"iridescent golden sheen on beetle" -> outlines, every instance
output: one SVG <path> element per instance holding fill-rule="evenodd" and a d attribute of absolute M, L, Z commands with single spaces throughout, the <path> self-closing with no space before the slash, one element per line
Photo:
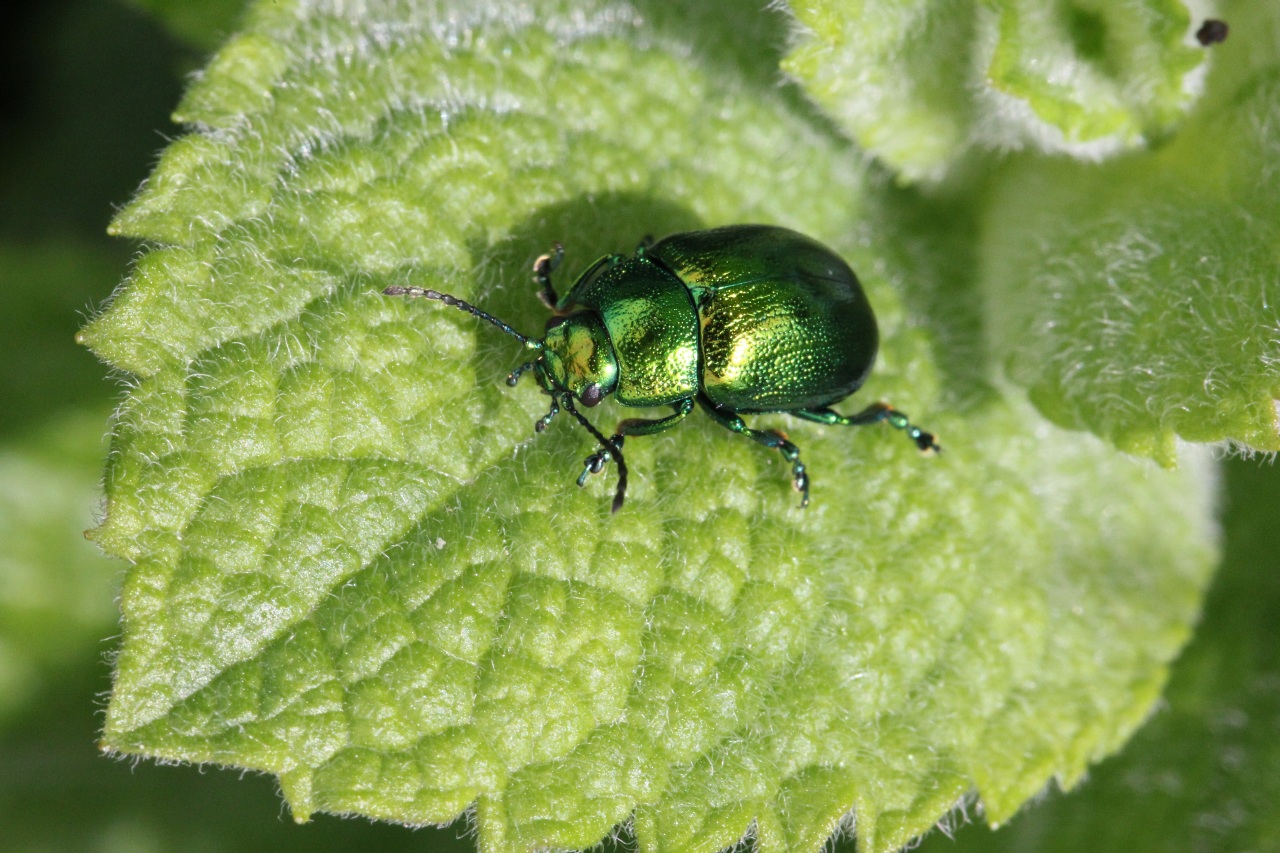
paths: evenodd
<path fill-rule="evenodd" d="M 784 412 L 825 425 L 857 425 L 884 421 L 906 433 L 921 451 L 941 451 L 933 435 L 911 424 L 906 415 L 879 401 L 849 417 L 828 408 L 858 390 L 871 370 L 879 344 L 875 316 L 853 271 L 833 251 L 800 233 L 771 225 L 739 225 L 673 235 L 651 245 L 643 243 L 633 256 L 607 255 L 588 268 L 563 298 L 558 297 L 550 277 L 564 255 L 561 247 L 535 261 L 534 271 L 543 301 L 556 312 L 542 340 L 527 338 L 502 321 L 450 295 L 417 287 L 391 286 L 383 293 L 437 299 L 491 323 L 540 354 L 511 373 L 507 382 L 513 386 L 530 369 L 551 401 L 550 411 L 535 424 L 541 432 L 564 407 L 596 440 L 601 448 L 586 458 L 579 485 L 613 459 L 620 469 L 612 510 L 623 506 L 628 471 L 621 450 L 626 437 L 658 433 L 684 420 L 697 402 L 716 423 L 777 451 L 791 464 L 793 482 L 807 507 L 811 480 L 795 446 L 778 430 L 754 430 L 742 422 L 741 413 Z M 623 405 L 638 407 L 670 405 L 674 413 L 660 419 L 624 419 L 607 439 L 576 408 L 575 401 L 592 408 L 611 394 Z"/>

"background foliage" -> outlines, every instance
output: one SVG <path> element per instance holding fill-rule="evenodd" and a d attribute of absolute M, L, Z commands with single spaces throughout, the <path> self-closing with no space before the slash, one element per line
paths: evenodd
<path fill-rule="evenodd" d="M 78 308 L 97 302 L 111 289 L 129 251 L 99 236 L 111 204 L 127 197 L 160 140 L 150 134 L 177 98 L 177 73 L 199 61 L 148 21 L 115 5 L 85 2 L 47 8 L 6 47 L 11 73 L 24 76 L 5 123 L 0 273 L 14 309 L 6 313 L 2 465 L 6 534 L 0 675 L 9 703 L 0 707 L 0 765 L 6 768 L 0 805 L 7 826 L 19 827 L 13 849 L 241 849 L 282 846 L 450 844 L 454 830 L 418 832 L 325 818 L 299 829 L 282 822 L 267 783 L 225 774 L 107 762 L 93 755 L 95 695 L 108 685 L 100 637 L 112 630 L 111 590 L 119 568 L 100 559 L 77 535 L 90 525 L 104 414 L 113 392 L 90 357 L 70 345 Z M 1232 461 L 1226 478 L 1226 564 L 1199 634 L 1178 665 L 1163 711 L 1124 754 L 1103 764 L 1077 795 L 1057 797 L 1020 815 L 991 840 L 978 828 L 961 830 L 960 844 L 1049 850 L 1052 843 L 1153 849 L 1189 838 L 1203 850 L 1274 846 L 1277 838 L 1273 765 L 1280 704 L 1275 536 L 1267 523 L 1278 496 L 1275 476 L 1255 462 Z M 1030 375 L 1024 380 L 1067 424 L 1105 429 L 1116 418 L 1073 407 L 1049 377 Z M 914 205 L 909 195 L 896 200 L 889 214 L 925 224 L 944 219 L 934 201 Z M 1013 166 L 998 191 L 1037 198 L 1034 170 Z M 1131 430 L 1111 435 L 1122 445 L 1158 454 L 1168 439 L 1131 437 Z M 1135 205 L 1172 189 L 1143 183 L 1139 174 Z M 956 231 L 934 227 L 934 248 L 956 238 Z M 1155 806 L 1160 817 L 1138 826 L 1132 817 Z M 1252 221 L 1275 221 L 1266 208 L 1252 210 Z M 219 24 L 202 20 L 188 31 L 208 33 Z M 995 257 L 987 261 L 997 267 L 1028 261 Z M 1202 160 L 1186 154 L 1188 180 Z M 1201 224 L 1213 215 L 1192 211 L 1186 218 Z M 1185 211 L 1176 194 L 1164 206 Z M 1250 163 L 1267 163 L 1265 149 Z M 1103 239 L 1067 234 L 1063 240 Z M 1223 122 L 1205 119 L 1211 133 Z"/>

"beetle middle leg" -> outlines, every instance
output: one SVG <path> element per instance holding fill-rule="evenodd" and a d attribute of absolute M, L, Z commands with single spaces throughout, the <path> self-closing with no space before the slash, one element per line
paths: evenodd
<path fill-rule="evenodd" d="M 659 419 L 625 419 L 619 423 L 613 436 L 609 439 L 610 443 L 621 450 L 626 436 L 652 435 L 673 427 L 685 418 L 693 410 L 693 399 L 689 398 L 673 404 L 674 414 Z M 608 448 L 604 447 L 584 460 L 584 469 L 577 481 L 579 486 L 584 486 L 588 475 L 600 473 L 605 465 L 613 457 Z"/>
<path fill-rule="evenodd" d="M 807 507 L 809 500 L 809 487 L 810 483 L 806 468 L 799 458 L 800 450 L 778 430 L 758 430 L 748 427 L 741 417 L 730 411 L 719 409 L 708 400 L 700 398 L 699 401 L 712 419 L 729 430 L 746 436 L 766 447 L 779 450 L 785 460 L 792 464 L 793 486 L 802 494 L 801 508 Z"/>
<path fill-rule="evenodd" d="M 941 452 L 942 448 L 936 442 L 936 436 L 911 423 L 907 415 L 884 402 L 878 402 L 868 406 L 860 412 L 850 416 L 844 416 L 827 407 L 795 410 L 790 413 L 798 417 L 826 425 L 865 425 L 884 421 L 896 429 L 904 431 L 922 452 Z"/>

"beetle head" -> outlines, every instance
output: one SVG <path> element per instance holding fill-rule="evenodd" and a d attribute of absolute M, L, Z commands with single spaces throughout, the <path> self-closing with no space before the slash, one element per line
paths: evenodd
<path fill-rule="evenodd" d="M 594 407 L 617 387 L 618 365 L 607 330 L 593 312 L 582 311 L 565 317 L 553 318 L 549 321 L 543 343 L 544 347 L 543 361 L 547 375 L 554 386 L 565 389 L 585 406 Z"/>

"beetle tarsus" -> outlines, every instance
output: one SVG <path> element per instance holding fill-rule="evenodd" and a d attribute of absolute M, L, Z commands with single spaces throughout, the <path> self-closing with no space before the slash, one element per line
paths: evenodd
<path fill-rule="evenodd" d="M 802 509 L 807 508 L 809 501 L 809 479 L 804 465 L 797 460 L 793 465 L 793 484 L 796 490 L 801 493 L 801 501 L 799 507 Z"/>
<path fill-rule="evenodd" d="M 936 443 L 936 436 L 913 425 L 910 429 L 908 434 L 922 453 L 942 453 L 942 447 Z"/>
<path fill-rule="evenodd" d="M 733 432 L 743 435 L 768 448 L 778 450 L 786 461 L 792 465 L 793 487 L 802 494 L 801 508 L 808 507 L 810 482 L 805 465 L 800 460 L 800 450 L 779 429 L 759 430 L 749 427 L 736 412 L 720 408 L 704 397 L 699 397 L 699 401 L 709 416 L 718 423 Z"/>
<path fill-rule="evenodd" d="M 623 505 L 628 482 L 628 471 L 622 451 L 623 435 L 617 435 L 608 439 L 579 412 L 575 406 L 571 395 L 565 394 L 561 404 L 596 440 L 602 449 L 588 458 L 583 472 L 579 477 L 577 482 L 581 486 L 585 484 L 586 478 L 594 466 L 593 460 L 598 460 L 599 469 L 603 470 L 604 464 L 611 459 L 617 463 L 619 477 L 611 512 L 616 513 Z"/>
<path fill-rule="evenodd" d="M 560 411 L 558 403 L 553 397 L 549 412 L 535 423 L 535 433 L 542 433 Z"/>
<path fill-rule="evenodd" d="M 622 434 L 615 434 L 608 441 L 608 445 L 584 459 L 584 469 L 577 481 L 580 486 L 584 485 L 589 475 L 593 475 L 601 473 L 607 463 L 613 460 L 615 451 L 620 453 L 626 436 Z"/>
<path fill-rule="evenodd" d="M 588 476 L 601 473 L 606 463 L 612 459 L 612 456 L 608 450 L 602 450 L 588 456 L 584 460 L 584 466 L 583 470 L 577 479 L 577 483 L 580 487 L 585 486 Z"/>
<path fill-rule="evenodd" d="M 776 446 L 786 460 L 792 464 L 793 487 L 802 494 L 800 508 L 806 508 L 809 503 L 809 479 L 806 468 L 800 460 L 800 450 L 788 440 L 785 434 L 779 430 L 768 430 L 764 434 L 773 436 L 777 444 L 765 442 L 766 446 Z"/>
<path fill-rule="evenodd" d="M 791 414 L 822 424 L 831 425 L 855 426 L 886 422 L 895 429 L 904 431 L 922 453 L 941 453 L 942 449 L 936 440 L 936 435 L 925 430 L 911 423 L 907 414 L 880 400 L 868 406 L 862 411 L 850 416 L 844 416 L 827 407 L 796 410 Z"/>
<path fill-rule="evenodd" d="M 904 431 L 922 453 L 942 452 L 941 446 L 937 444 L 935 435 L 911 423 L 907 414 L 882 402 L 874 405 L 883 411 L 882 417 L 894 428 Z"/>

